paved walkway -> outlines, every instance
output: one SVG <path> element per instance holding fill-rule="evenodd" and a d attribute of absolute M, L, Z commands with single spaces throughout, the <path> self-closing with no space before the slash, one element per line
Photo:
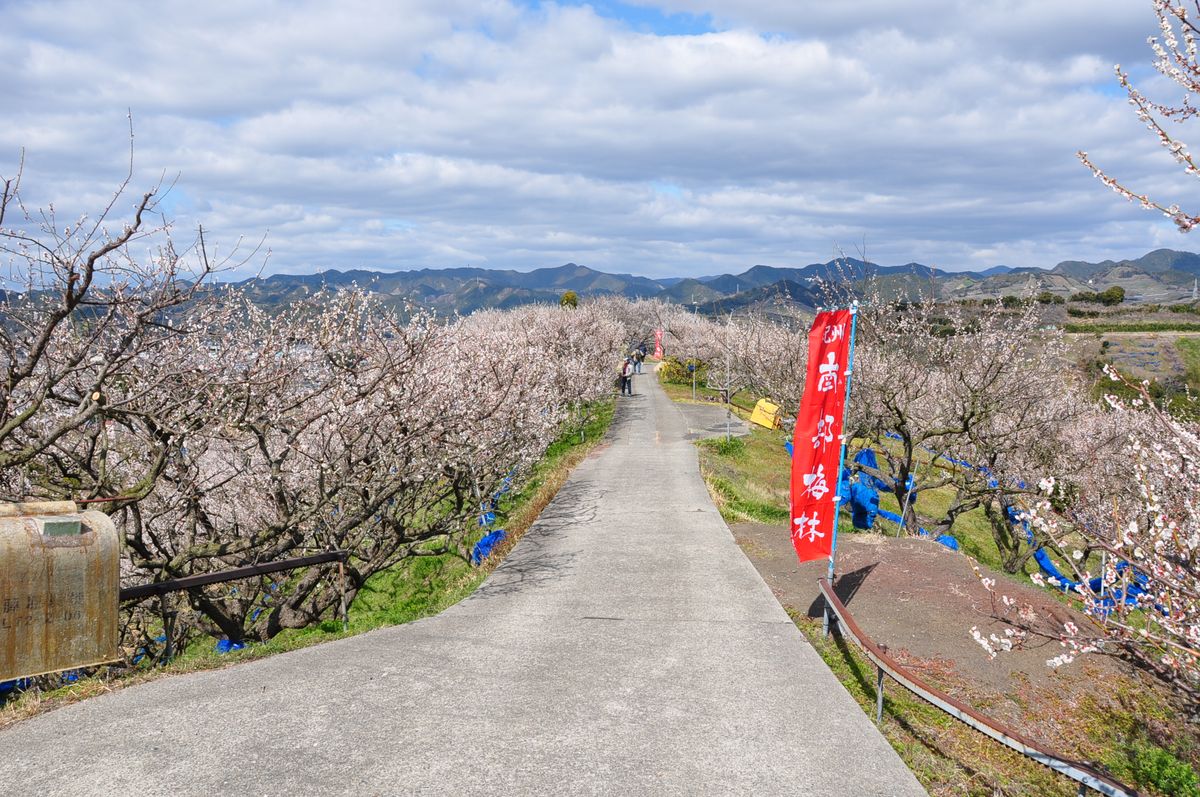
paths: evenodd
<path fill-rule="evenodd" d="M 739 549 L 706 493 L 688 437 L 695 428 L 647 375 L 635 379 L 636 396 L 621 399 L 608 445 L 581 465 L 510 557 L 473 596 L 436 617 L 223 670 L 168 678 L 61 709 L 0 733 L 0 793 L 40 795 L 223 794 L 655 794 L 923 795 L 919 784 L 803 639 Z"/>

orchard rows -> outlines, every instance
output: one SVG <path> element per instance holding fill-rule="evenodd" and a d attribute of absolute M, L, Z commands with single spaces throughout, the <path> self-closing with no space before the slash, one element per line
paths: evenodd
<path fill-rule="evenodd" d="M 98 217 L 69 223 L 24 208 L 16 180 L 3 184 L 0 231 L 8 287 L 0 333 L 0 499 L 101 499 L 125 538 L 123 582 L 142 583 L 334 549 L 350 552 L 344 583 L 351 602 L 370 576 L 413 556 L 443 551 L 464 555 L 483 502 L 511 478 L 518 484 L 556 438 L 578 432 L 598 403 L 611 397 L 617 365 L 628 351 L 662 329 L 667 353 L 704 362 L 710 387 L 770 397 L 794 414 L 806 367 L 806 329 L 755 315 L 710 320 L 673 305 L 608 298 L 585 300 L 578 307 L 534 306 L 446 319 L 412 308 L 385 307 L 366 290 L 315 293 L 270 313 L 212 277 L 236 263 L 211 261 L 201 239 L 178 251 L 168 229 L 149 226 L 155 194 L 141 198 L 118 234 L 107 231 L 123 193 Z M 881 454 L 875 471 L 903 505 L 910 477 L 918 490 L 950 488 L 954 497 L 941 517 L 920 517 L 907 501 L 910 524 L 946 530 L 966 511 L 985 511 L 1007 570 L 1018 571 L 1037 545 L 1055 545 L 1078 579 L 1099 575 L 1116 586 L 1136 571 L 1149 579 L 1143 604 L 1109 610 L 1092 600 L 1090 627 L 1061 627 L 1004 597 L 1001 602 L 1017 630 L 1001 640 L 980 640 L 994 652 L 1038 632 L 1063 639 L 1063 659 L 1102 645 L 1117 645 L 1183 690 L 1195 692 L 1200 668 L 1199 521 L 1193 501 L 1200 450 L 1194 430 L 1155 407 L 1093 402 L 1068 360 L 1062 333 L 1040 329 L 1033 309 L 887 302 L 875 296 L 861 311 L 847 439 Z M 268 580 L 193 591 L 176 627 L 177 645 L 201 634 L 259 640 L 333 616 L 341 596 L 332 570 L 310 567 L 272 591 Z M 136 611 L 124 615 L 130 652 L 155 632 L 156 617 Z M 1032 516 L 1033 541 L 1007 521 L 1008 508 Z"/>

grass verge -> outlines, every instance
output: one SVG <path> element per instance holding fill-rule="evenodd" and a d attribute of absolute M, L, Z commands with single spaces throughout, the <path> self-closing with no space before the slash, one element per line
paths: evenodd
<path fill-rule="evenodd" d="M 885 678 L 883 721 L 879 729 L 925 789 L 936 797 L 949 794 L 988 797 L 998 794 L 1045 795 L 1072 795 L 1077 792 L 1059 777 L 968 727 Z M 835 634 L 823 638 L 820 623 L 789 607 L 788 611 L 811 645 L 861 708 L 873 718 L 875 710 L 875 668 L 854 645 Z"/>
<path fill-rule="evenodd" d="M 193 644 L 165 666 L 130 669 L 103 668 L 96 675 L 50 690 L 28 690 L 0 707 L 0 729 L 37 714 L 84 699 L 170 675 L 220 668 L 433 615 L 469 596 L 503 560 L 561 488 L 572 471 L 603 438 L 611 422 L 615 405 L 611 399 L 598 405 L 581 438 L 577 427 L 555 441 L 520 488 L 504 496 L 498 509 L 496 527 L 506 529 L 507 537 L 478 568 L 453 553 L 433 553 L 410 558 L 370 578 L 349 609 L 349 631 L 343 631 L 340 620 L 326 620 L 304 629 L 288 629 L 267 642 L 254 644 L 226 654 L 217 654 L 211 639 Z"/>
<path fill-rule="evenodd" d="M 693 401 L 693 391 L 691 383 L 668 382 L 660 377 L 659 382 L 669 398 L 674 401 L 685 402 Z M 748 414 L 752 412 L 758 399 L 749 392 L 743 391 L 734 395 L 730 403 L 737 412 Z M 702 383 L 698 383 L 695 389 L 695 402 L 700 403 L 721 403 L 721 392 L 709 387 Z"/>
<path fill-rule="evenodd" d="M 782 445 L 782 433 L 754 427 L 747 436 L 732 439 L 726 442 L 722 437 L 698 442 L 701 470 L 719 510 L 726 521 L 749 520 L 762 523 L 786 523 L 788 516 L 789 473 L 786 466 L 787 454 Z"/>

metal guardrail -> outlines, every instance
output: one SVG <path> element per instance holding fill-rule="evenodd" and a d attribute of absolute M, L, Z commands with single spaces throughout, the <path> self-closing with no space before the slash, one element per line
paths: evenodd
<path fill-rule="evenodd" d="M 1086 763 L 1068 759 L 1048 749 L 1041 744 L 1010 729 L 924 682 L 907 671 L 886 653 L 858 627 L 853 618 L 834 592 L 827 578 L 821 577 L 818 582 L 827 606 L 833 613 L 842 632 L 858 645 L 877 668 L 876 695 L 876 723 L 880 723 L 883 706 L 883 685 L 885 673 L 908 690 L 969 726 L 1045 766 L 1079 782 L 1081 796 L 1089 788 L 1110 797 L 1140 797 L 1137 791 L 1117 781 Z"/>
<path fill-rule="evenodd" d="M 348 559 L 348 552 L 337 550 L 302 557 L 257 564 L 226 570 L 149 583 L 122 589 L 119 593 L 120 602 L 126 602 L 202 586 L 335 561 L 343 563 Z"/>
<path fill-rule="evenodd" d="M 163 662 L 169 661 L 174 657 L 173 642 L 173 629 L 176 612 L 169 608 L 163 597 L 169 593 L 219 583 L 336 561 L 339 569 L 340 609 L 343 631 L 348 630 L 348 608 L 346 603 L 344 566 L 349 556 L 349 551 L 335 550 L 307 556 L 250 565 L 232 569 L 148 583 L 119 590 L 119 601 L 123 603 L 143 600 L 148 597 L 159 596 L 165 639 Z"/>

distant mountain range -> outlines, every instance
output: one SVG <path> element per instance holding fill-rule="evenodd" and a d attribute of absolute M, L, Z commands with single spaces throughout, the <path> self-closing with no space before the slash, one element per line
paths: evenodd
<path fill-rule="evenodd" d="M 848 283 L 859 291 L 869 282 L 889 297 L 911 297 L 931 293 L 943 299 L 997 298 L 1009 294 L 1048 291 L 1065 297 L 1080 291 L 1097 291 L 1117 284 L 1126 289 L 1127 301 L 1164 303 L 1190 300 L 1196 279 L 1200 276 L 1200 254 L 1160 249 L 1133 260 L 1099 262 L 1064 261 L 1049 269 L 997 266 L 978 272 L 951 272 L 914 263 L 888 267 L 852 258 L 795 267 L 754 266 L 741 273 L 694 278 L 653 279 L 629 274 L 610 274 L 572 263 L 525 272 L 472 268 L 426 269 L 388 272 L 331 270 L 309 275 L 273 275 L 240 283 L 255 301 L 265 305 L 283 305 L 323 287 L 338 288 L 356 285 L 381 295 L 389 305 L 416 304 L 446 313 L 468 313 L 481 308 L 506 308 L 534 302 L 557 302 L 564 291 L 573 290 L 582 297 L 611 294 L 634 298 L 652 298 L 693 306 L 702 313 L 726 313 L 751 308 L 812 308 L 822 303 L 824 283 Z"/>

